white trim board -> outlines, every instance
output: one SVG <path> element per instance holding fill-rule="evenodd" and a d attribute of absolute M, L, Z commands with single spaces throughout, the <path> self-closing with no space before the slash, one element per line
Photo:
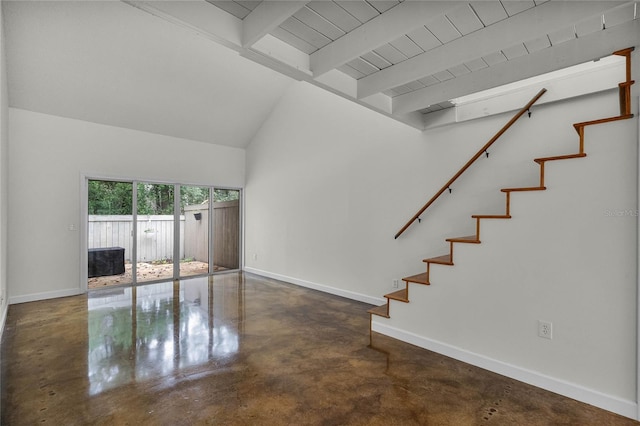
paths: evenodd
<path fill-rule="evenodd" d="M 637 237 L 636 270 L 637 291 L 636 312 L 637 317 L 636 322 L 636 345 L 637 349 L 636 376 L 636 400 L 637 406 L 636 419 L 640 421 L 640 266 L 638 262 L 638 256 L 640 253 L 640 215 L 636 214 Z M 640 149 L 638 149 L 637 169 L 636 170 L 638 182 L 637 183 L 637 197 L 636 213 L 640 207 Z M 635 106 L 632 106 L 632 111 L 635 110 L 637 115 L 640 107 L 640 97 L 635 97 Z M 638 121 L 638 146 L 640 146 L 640 119 Z M 637 60 L 640 56 L 636 52 L 632 58 L 637 65 Z M 639 74 L 636 70 L 635 74 Z"/>
<path fill-rule="evenodd" d="M 372 330 L 385 335 L 458 360 L 532 385 L 630 418 L 635 419 L 638 412 L 638 405 L 633 401 L 628 401 L 549 376 L 490 358 L 395 328 L 379 323 L 374 320 L 372 324 Z M 386 300 L 299 279 L 246 266 L 243 271 L 266 277 L 359 301 L 376 305 L 385 304 Z"/>
<path fill-rule="evenodd" d="M 358 301 L 374 305 L 378 305 L 386 303 L 386 299 L 374 297 L 338 288 L 312 282 L 279 274 L 266 271 L 250 267 L 243 267 L 244 271 L 265 277 L 274 279 L 312 289 L 339 296 Z"/>
<path fill-rule="evenodd" d="M 0 314 L 0 343 L 5 329 L 9 306 L 7 303 L 6 305 L 4 305 L 1 313 Z"/>
<path fill-rule="evenodd" d="M 16 304 L 49 299 L 72 296 L 80 295 L 85 293 L 79 288 L 70 288 L 66 289 L 39 293 L 35 293 L 24 295 L 17 296 L 9 298 L 9 304 Z"/>
<path fill-rule="evenodd" d="M 601 393 L 597 391 L 572 383 L 494 359 L 412 333 L 374 321 L 372 323 L 372 330 L 379 333 L 452 358 L 543 389 L 574 399 L 635 420 L 638 410 L 636 402 Z"/>

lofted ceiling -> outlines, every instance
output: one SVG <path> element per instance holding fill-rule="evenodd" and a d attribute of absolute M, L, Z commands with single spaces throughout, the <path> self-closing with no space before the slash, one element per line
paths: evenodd
<path fill-rule="evenodd" d="M 310 83 L 421 130 L 455 110 L 456 98 L 607 56 L 616 50 L 636 45 L 640 39 L 638 5 L 635 1 L 494 0 L 464 1 L 375 0 L 257 1 L 234 0 L 2 1 L 5 33 L 10 106 L 44 113 L 241 148 L 248 145 L 293 79 Z"/>
<path fill-rule="evenodd" d="M 185 29 L 118 1 L 2 1 L 9 98 L 9 106 L 36 112 L 244 149 L 250 142 L 292 81 L 289 77 L 240 56 L 234 51 Z"/>
<path fill-rule="evenodd" d="M 431 114 L 454 106 L 454 100 L 458 97 L 607 56 L 616 50 L 635 45 L 640 38 L 637 16 L 637 3 L 632 1 L 492 0 L 468 1 L 352 0 L 280 1 L 205 0 L 182 2 L 154 2 L 132 1 L 128 3 L 155 15 L 192 28 L 256 61 L 300 80 L 305 80 L 420 129 L 427 125 Z"/>

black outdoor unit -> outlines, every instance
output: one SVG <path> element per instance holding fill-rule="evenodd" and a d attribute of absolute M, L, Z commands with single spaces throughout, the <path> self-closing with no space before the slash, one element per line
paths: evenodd
<path fill-rule="evenodd" d="M 88 250 L 88 278 L 95 277 L 117 275 L 124 274 L 125 270 L 124 253 L 125 249 L 120 247 L 111 247 L 109 248 L 94 248 Z"/>

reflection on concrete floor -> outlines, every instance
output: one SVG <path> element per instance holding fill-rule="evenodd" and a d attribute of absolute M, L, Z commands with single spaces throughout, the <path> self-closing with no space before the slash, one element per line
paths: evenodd
<path fill-rule="evenodd" d="M 88 300 L 88 373 L 90 385 L 90 394 L 94 395 L 129 382 L 166 375 L 184 367 L 198 365 L 216 358 L 229 357 L 236 353 L 239 345 L 238 332 L 244 315 L 242 281 L 234 280 L 237 284 L 232 286 L 216 285 L 207 276 L 185 280 L 92 292 Z"/>
<path fill-rule="evenodd" d="M 376 333 L 370 346 L 367 311 L 371 305 L 249 274 L 231 273 L 211 277 L 190 279 L 177 283 L 167 282 L 131 288 L 105 289 L 84 295 L 10 305 L 2 342 L 2 402 L 0 424 L 12 425 L 206 425 L 526 425 L 574 424 L 579 425 L 639 425 L 634 421 Z"/>
<path fill-rule="evenodd" d="M 138 262 L 136 268 L 136 282 L 138 283 L 173 279 L 173 264 L 170 262 L 155 263 L 157 262 Z M 133 282 L 133 276 L 132 265 L 128 260 L 125 264 L 125 270 L 124 274 L 114 275 L 100 276 L 88 278 L 87 284 L 89 289 L 93 290 L 116 286 L 131 285 Z M 179 276 L 183 278 L 209 274 L 209 266 L 207 262 L 193 261 L 180 261 L 180 272 Z M 219 265 L 214 265 L 211 272 L 220 272 L 230 269 Z"/>

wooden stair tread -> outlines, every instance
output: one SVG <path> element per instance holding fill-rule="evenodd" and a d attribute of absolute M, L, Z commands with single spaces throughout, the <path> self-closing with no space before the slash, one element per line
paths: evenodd
<path fill-rule="evenodd" d="M 534 104 L 546 93 L 547 89 L 543 88 L 517 113 L 482 147 L 475 154 L 465 165 L 460 168 L 448 182 L 444 184 L 436 194 L 414 214 L 414 216 L 395 234 L 394 239 L 396 239 L 410 226 L 417 220 L 420 222 L 420 217 L 435 201 L 439 197 L 448 189 L 451 193 L 451 185 L 477 160 L 484 154 L 489 155 L 487 151 L 492 145 L 497 140 L 518 120 L 528 111 L 530 111 L 530 107 Z"/>
<path fill-rule="evenodd" d="M 403 278 L 407 284 L 406 288 L 385 295 L 388 304 L 370 309 L 369 313 L 389 318 L 389 308 L 390 300 L 396 300 L 408 303 L 408 283 L 414 283 L 429 284 L 429 273 L 431 264 L 453 265 L 453 243 L 480 243 L 480 219 L 510 219 L 510 192 L 540 191 L 545 190 L 545 162 L 586 157 L 588 154 L 584 153 L 585 127 L 595 125 L 630 119 L 635 116 L 631 112 L 631 87 L 635 82 L 631 77 L 631 53 L 636 48 L 630 47 L 613 52 L 613 55 L 625 56 L 626 68 L 626 81 L 619 83 L 619 99 L 620 115 L 576 123 L 572 123 L 579 137 L 579 153 L 572 154 L 535 158 L 534 162 L 540 164 L 540 186 L 503 188 L 501 192 L 506 193 L 506 209 L 505 214 L 482 214 L 472 215 L 472 218 L 477 219 L 476 228 L 476 235 L 449 238 L 445 240 L 450 243 L 450 252 L 447 254 L 422 260 L 427 264 L 427 272 Z M 517 115 L 465 164 L 441 189 L 432 199 L 428 201 L 400 231 L 395 236 L 396 240 L 416 219 L 420 222 L 420 215 L 448 188 L 451 193 L 450 185 L 475 161 L 484 153 L 489 156 L 486 150 L 505 131 L 547 91 L 543 88 Z"/>
<path fill-rule="evenodd" d="M 548 161 L 563 160 L 567 159 L 580 158 L 586 157 L 588 155 L 585 153 L 576 153 L 578 154 L 573 154 L 557 156 L 547 157 L 537 158 L 533 161 L 539 164 Z"/>
<path fill-rule="evenodd" d="M 509 219 L 512 217 L 509 215 L 472 215 L 472 218 L 479 219 Z"/>
<path fill-rule="evenodd" d="M 453 262 L 450 254 L 446 254 L 446 255 L 439 256 L 431 258 L 425 259 L 424 258 L 423 262 L 448 265 L 453 265 Z"/>
<path fill-rule="evenodd" d="M 430 284 L 428 278 L 428 274 L 426 273 L 421 273 L 415 275 L 403 278 L 402 280 L 408 283 L 410 282 L 412 283 L 428 285 Z"/>
<path fill-rule="evenodd" d="M 625 56 L 629 54 L 636 49 L 632 46 L 627 48 L 621 49 L 612 53 L 612 55 L 616 55 Z"/>
<path fill-rule="evenodd" d="M 501 192 L 516 192 L 533 191 L 537 191 L 546 190 L 546 187 L 520 187 L 518 188 L 505 188 L 501 189 Z"/>
<path fill-rule="evenodd" d="M 466 243 L 471 243 L 478 244 L 481 242 L 480 241 L 477 237 L 477 235 L 470 235 L 472 236 L 457 237 L 446 239 L 447 242 Z"/>
<path fill-rule="evenodd" d="M 577 123 L 572 124 L 577 131 L 579 131 L 579 128 L 591 125 L 601 124 L 605 123 L 633 118 L 633 114 L 622 115 L 595 120 Z"/>
<path fill-rule="evenodd" d="M 381 316 L 386 318 L 390 318 L 387 311 L 387 304 L 379 306 L 369 309 L 367 312 L 371 314 Z"/>
<path fill-rule="evenodd" d="M 396 300 L 407 303 L 409 302 L 408 295 L 408 290 L 406 289 L 402 289 L 385 295 L 386 298 Z"/>

